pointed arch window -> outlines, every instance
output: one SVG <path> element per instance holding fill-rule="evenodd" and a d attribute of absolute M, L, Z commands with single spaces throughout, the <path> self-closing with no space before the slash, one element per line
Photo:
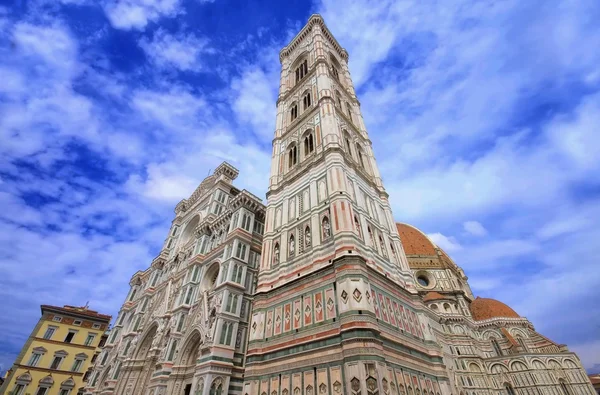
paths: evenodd
<path fill-rule="evenodd" d="M 387 257 L 387 254 L 386 249 L 382 235 L 378 235 L 379 242 L 381 251 L 382 254 Z"/>
<path fill-rule="evenodd" d="M 296 103 L 292 103 L 290 110 L 290 121 L 294 121 L 298 116 L 298 107 Z"/>
<path fill-rule="evenodd" d="M 367 229 L 368 231 L 369 239 L 372 247 L 375 249 L 377 248 L 376 245 L 373 233 L 369 225 Z"/>
<path fill-rule="evenodd" d="M 330 54 L 331 70 L 331 74 L 334 78 L 339 80 L 339 72 L 340 66 L 337 60 L 331 55 Z"/>
<path fill-rule="evenodd" d="M 342 108 L 342 104 L 341 95 L 339 91 L 337 90 L 336 89 L 335 93 L 338 107 L 341 109 Z"/>
<path fill-rule="evenodd" d="M 350 136 L 349 135 L 347 131 L 344 131 L 343 134 L 345 148 L 348 154 L 352 157 L 352 153 Z"/>
<path fill-rule="evenodd" d="M 360 223 L 356 215 L 354 217 L 354 223 L 355 229 L 359 237 L 362 238 L 361 227 L 360 228 Z"/>
<path fill-rule="evenodd" d="M 295 71 L 296 83 L 296 84 L 302 80 L 308 73 L 307 59 L 304 59 L 296 69 Z"/>
<path fill-rule="evenodd" d="M 571 395 L 571 393 L 568 388 L 564 381 L 562 380 L 560 380 L 560 385 L 562 393 L 562 395 Z M 508 394 L 511 395 L 515 395 L 513 394 Z"/>
<path fill-rule="evenodd" d="M 289 149 L 288 154 L 288 162 L 289 166 L 287 167 L 291 168 L 297 164 L 297 147 L 294 143 Z"/>
<path fill-rule="evenodd" d="M 493 339 L 491 340 L 492 346 L 497 356 L 502 356 L 503 354 L 501 349 L 496 339 Z"/>
<path fill-rule="evenodd" d="M 327 239 L 327 238 L 331 237 L 331 228 L 330 224 L 329 219 L 327 216 L 324 216 L 322 220 L 322 231 L 323 239 Z"/>
<path fill-rule="evenodd" d="M 311 238 L 311 231 L 309 226 L 306 226 L 304 234 L 304 242 L 305 248 L 310 248 L 312 243 Z"/>
<path fill-rule="evenodd" d="M 314 152 L 314 137 L 312 132 L 310 132 L 305 136 L 304 141 L 304 155 L 307 156 L 313 152 Z"/>
<path fill-rule="evenodd" d="M 352 112 L 351 105 L 347 102 L 346 101 L 346 106 L 347 114 L 350 120 L 352 120 Z"/>
<path fill-rule="evenodd" d="M 396 262 L 396 253 L 392 242 L 390 242 L 390 245 L 391 257 L 394 262 Z"/>
<path fill-rule="evenodd" d="M 119 361 L 115 367 L 114 372 L 112 378 L 113 380 L 117 380 L 119 377 L 120 372 L 121 364 Z"/>
<path fill-rule="evenodd" d="M 303 111 L 307 110 L 311 105 L 311 95 L 310 91 L 308 91 L 304 94 L 303 99 Z"/>
<path fill-rule="evenodd" d="M 357 143 L 356 147 L 357 155 L 358 155 L 359 163 L 362 168 L 366 168 L 365 166 L 363 154 L 362 149 Z"/>
<path fill-rule="evenodd" d="M 291 235 L 289 239 L 289 244 L 288 253 L 289 257 L 293 257 L 295 253 L 295 240 L 294 235 Z"/>
<path fill-rule="evenodd" d="M 275 243 L 273 251 L 273 265 L 275 266 L 279 264 L 280 262 L 280 248 L 279 243 Z"/>

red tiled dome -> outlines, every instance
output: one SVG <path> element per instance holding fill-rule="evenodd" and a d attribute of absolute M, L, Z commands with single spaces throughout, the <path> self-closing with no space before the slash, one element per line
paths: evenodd
<path fill-rule="evenodd" d="M 492 318 L 502 317 L 509 318 L 520 318 L 520 316 L 511 308 L 505 304 L 494 299 L 484 298 L 477 297 L 470 305 L 470 309 L 473 319 L 477 321 L 480 321 Z"/>
<path fill-rule="evenodd" d="M 395 223 L 406 255 L 414 255 L 437 256 L 435 246 L 427 236 L 416 228 L 407 224 L 399 223 Z"/>

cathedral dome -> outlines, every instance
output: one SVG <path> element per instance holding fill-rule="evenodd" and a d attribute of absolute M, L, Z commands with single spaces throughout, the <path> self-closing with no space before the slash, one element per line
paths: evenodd
<path fill-rule="evenodd" d="M 495 299 L 477 297 L 469 306 L 473 319 L 477 321 L 480 321 L 488 319 L 501 317 L 510 318 L 520 318 L 520 316 L 511 308 L 505 304 Z"/>
<path fill-rule="evenodd" d="M 437 256 L 436 247 L 430 239 L 422 232 L 416 228 L 410 225 L 401 223 L 395 223 L 406 255 L 433 256 Z"/>

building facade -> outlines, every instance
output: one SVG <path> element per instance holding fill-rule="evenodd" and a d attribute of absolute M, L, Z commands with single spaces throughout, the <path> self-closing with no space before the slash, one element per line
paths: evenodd
<path fill-rule="evenodd" d="M 255 290 L 264 226 L 265 207 L 260 199 L 247 191 L 235 188 L 232 183 L 239 173 L 231 164 L 223 163 L 203 181 L 190 197 L 181 201 L 175 208 L 175 217 L 161 252 L 153 261 L 148 269 L 134 274 L 130 282 L 131 288 L 88 384 L 88 392 L 99 394 L 203 394 L 213 390 L 223 394 L 236 388 L 241 390 L 243 379 L 243 366 L 252 296 Z"/>
<path fill-rule="evenodd" d="M 527 395 L 593 395 L 593 390 L 577 356 L 536 332 L 532 324 L 499 301 L 474 297 L 464 272 L 417 228 L 395 223 L 348 69 L 348 55 L 331 34 L 320 15 L 315 15 L 280 54 L 282 68 L 266 208 L 257 197 L 230 185 L 238 172 L 225 162 L 203 182 L 192 196 L 177 205 L 175 219 L 162 251 L 147 270 L 133 275 L 131 290 L 87 388 L 89 394 L 193 394 L 296 395 L 333 394 L 360 395 L 482 395 L 486 394 Z"/>
<path fill-rule="evenodd" d="M 42 316 L 33 330 L 9 372 L 0 390 L 0 394 L 25 395 L 68 395 L 83 394 L 83 388 L 89 376 L 88 372 L 93 365 L 101 350 L 103 336 L 111 320 L 111 316 L 100 314 L 85 307 L 66 306 L 62 307 L 41 305 Z"/>

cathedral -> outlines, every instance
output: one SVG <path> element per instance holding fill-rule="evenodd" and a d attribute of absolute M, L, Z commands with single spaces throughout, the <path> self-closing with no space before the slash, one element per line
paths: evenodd
<path fill-rule="evenodd" d="M 233 186 L 239 170 L 224 162 L 196 188 L 190 197 L 179 202 L 163 248 L 146 270 L 135 273 L 130 282 L 131 288 L 88 381 L 85 394 L 118 395 L 306 395 L 329 394 L 366 395 L 595 395 L 578 356 L 537 332 L 531 322 L 500 301 L 474 296 L 462 269 L 421 231 L 411 225 L 395 222 L 348 69 L 348 53 L 340 46 L 319 15 L 312 15 L 306 25 L 280 53 L 281 77 L 266 207 L 259 196 Z"/>

